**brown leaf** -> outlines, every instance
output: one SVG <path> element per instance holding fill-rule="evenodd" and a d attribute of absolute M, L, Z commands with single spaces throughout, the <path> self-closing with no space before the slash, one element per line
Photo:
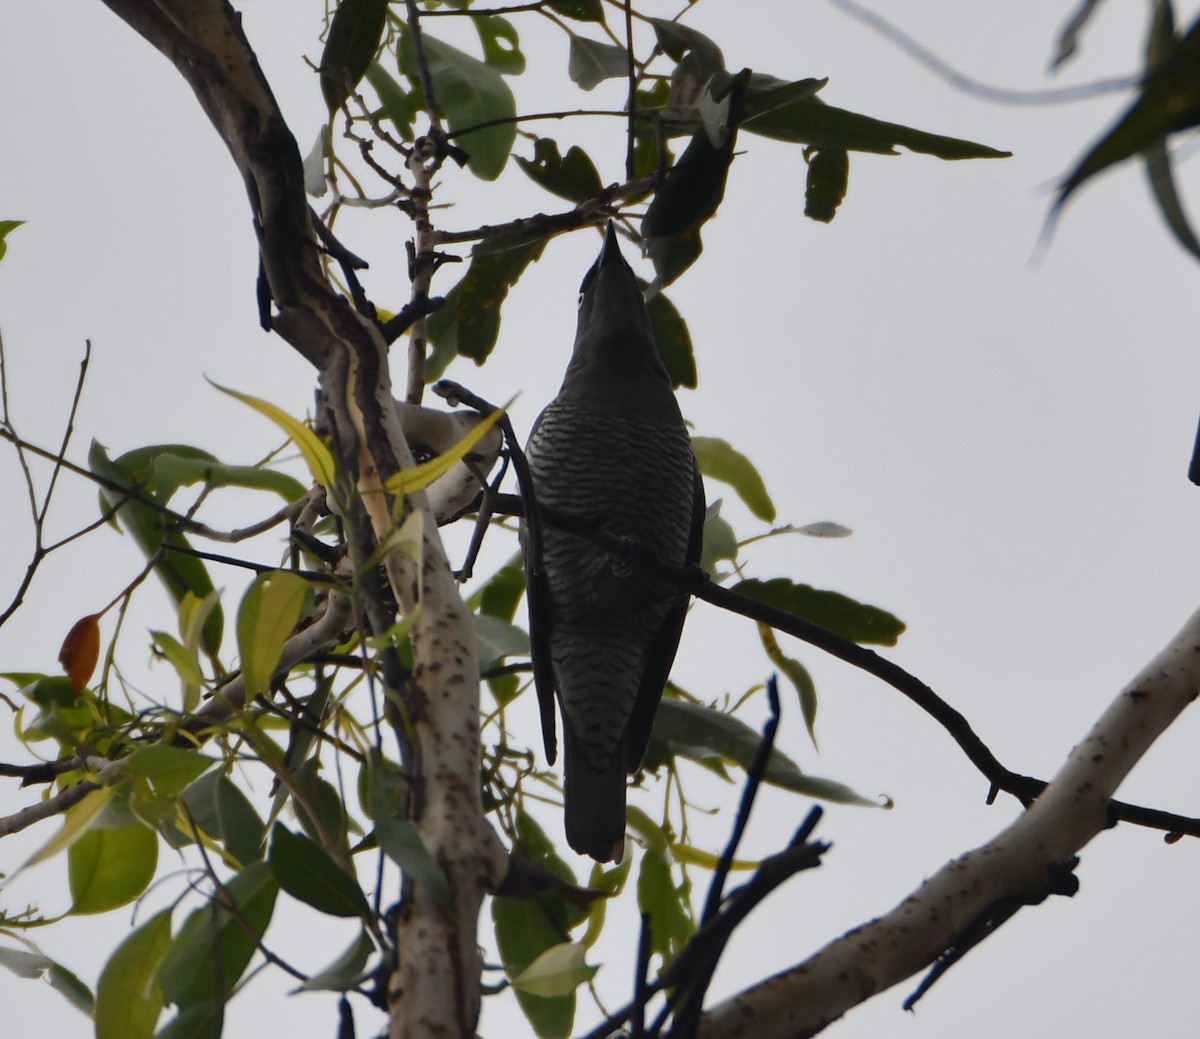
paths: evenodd
<path fill-rule="evenodd" d="M 92 614 L 82 618 L 73 625 L 63 642 L 58 658 L 70 680 L 72 692 L 77 694 L 86 686 L 94 671 L 99 657 L 100 639 L 99 614 Z"/>

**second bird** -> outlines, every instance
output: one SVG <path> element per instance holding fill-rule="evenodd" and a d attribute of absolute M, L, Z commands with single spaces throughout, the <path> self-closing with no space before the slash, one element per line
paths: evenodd
<path fill-rule="evenodd" d="M 582 281 L 575 346 L 560 391 L 536 421 L 525 448 L 538 505 L 622 539 L 633 551 L 617 555 L 587 539 L 556 528 L 550 517 L 542 518 L 540 546 L 534 544 L 527 524 L 523 530 L 533 663 L 547 756 L 552 764 L 556 756 L 554 701 L 556 695 L 563 715 L 565 827 L 570 847 L 601 862 L 623 858 L 627 774 L 636 772 L 644 758 L 657 708 L 674 659 L 687 607 L 687 595 L 652 577 L 633 560 L 639 550 L 675 567 L 699 560 L 705 506 L 702 482 L 686 428 L 654 340 L 643 295 L 610 222 L 600 256 Z"/>

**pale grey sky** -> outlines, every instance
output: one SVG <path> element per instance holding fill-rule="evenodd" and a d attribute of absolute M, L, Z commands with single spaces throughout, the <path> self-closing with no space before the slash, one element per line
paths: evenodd
<path fill-rule="evenodd" d="M 1197 266 L 1168 238 L 1134 164 L 1105 177 L 1071 202 L 1046 253 L 1033 258 L 1053 183 L 1117 110 L 1118 97 L 1059 107 L 1003 107 L 957 92 L 827 3 L 706 2 L 692 22 L 721 40 L 728 63 L 788 77 L 829 76 L 828 103 L 1014 151 L 1011 160 L 946 163 L 923 156 L 853 156 L 848 199 L 830 227 L 804 220 L 799 150 L 746 137 L 701 260 L 671 291 L 695 338 L 701 385 L 680 403 L 701 434 L 726 437 L 757 462 L 786 522 L 835 519 L 856 531 L 848 541 L 777 539 L 746 554 L 756 576 L 783 574 L 888 607 L 910 624 L 893 656 L 961 710 L 1007 766 L 1048 778 L 1124 682 L 1183 624 L 1200 588 L 1200 491 L 1184 479 L 1200 398 L 1200 358 L 1195 347 Z M 24 219 L 0 268 L 0 309 L 14 413 L 24 436 L 56 443 L 85 337 L 95 348 L 72 456 L 81 460 L 93 435 L 115 451 L 162 440 L 195 443 L 235 461 L 250 461 L 275 434 L 201 378 L 253 391 L 302 414 L 311 400 L 312 375 L 302 360 L 257 328 L 253 288 L 256 259 L 248 209 L 234 166 L 175 70 L 98 3 L 23 4 L 5 19 L 6 56 L 0 66 L 0 219 Z M 1200 849 L 1122 826 L 1084 851 L 1078 896 L 1026 911 L 949 974 L 910 1017 L 898 1009 L 909 985 L 856 1010 L 827 1034 L 856 1039 L 1063 1034 L 1191 1036 L 1200 1007 L 1193 958 Z M 806 744 L 798 709 L 787 699 L 782 744 L 808 769 L 896 799 L 892 813 L 832 807 L 818 833 L 835 844 L 822 870 L 792 880 L 739 931 L 717 980 L 718 996 L 785 966 L 894 904 L 949 858 L 984 841 L 1015 813 L 1011 800 L 985 806 L 986 786 L 944 733 L 891 690 L 805 647 L 790 645 L 818 679 L 820 756 Z M 583 234 L 553 245 L 510 298 L 498 354 L 484 370 L 460 366 L 451 373 L 494 401 L 520 393 L 513 419 L 523 429 L 555 390 L 569 350 L 577 285 L 598 241 Z M 919 1 L 878 6 L 934 51 L 980 80 L 1009 87 L 1038 88 L 1068 3 Z M 51 670 L 63 631 L 122 587 L 134 565 L 134 547 L 108 537 L 50 559 L 21 614 L 0 631 L 0 670 Z M 299 56 L 316 57 L 320 4 L 250 0 L 244 24 L 304 151 L 323 117 L 317 82 Z M 700 696 L 735 695 L 768 670 L 751 625 L 695 607 L 674 677 Z M 1125 798 L 1184 813 L 1196 812 L 1198 719 L 1186 715 L 1121 790 Z M 233 1008 L 227 1034 L 238 1039 L 269 1026 L 299 1038 L 331 1034 L 333 1005 L 320 997 L 276 998 L 290 986 L 262 977 Z M 1063 81 L 1083 82 L 1136 68 L 1144 4 L 1106 4 Z M 502 219 L 547 205 L 515 169 L 494 186 L 446 172 L 444 226 Z M 87 1023 L 46 987 L 0 973 L 6 1034 L 84 1036 Z M 382 306 L 403 301 L 403 219 L 344 222 L 347 244 L 374 264 L 369 286 Z M 12 452 L 0 451 L 0 516 L 8 547 L 0 561 L 0 599 L 19 579 L 29 538 Z M 92 984 L 119 914 L 33 936 Z M 749 851 L 772 851 L 808 807 L 799 799 L 769 793 L 751 827 Z M 33 870 L 0 895 L 9 910 L 42 898 L 48 913 L 64 910 L 61 861 Z M 315 970 L 350 934 L 312 934 L 312 913 L 269 936 Z M 147 680 L 144 628 L 167 624 L 149 595 L 123 636 L 125 666 Z M 93 490 L 65 480 L 53 529 L 63 534 L 95 509 Z M 631 974 L 616 942 L 599 950 L 601 991 L 615 1004 Z M 529 74 L 513 86 L 532 108 L 576 103 L 548 85 Z M 0 870 L 9 872 L 50 829 L 0 844 Z M 618 176 L 612 137 L 588 127 L 604 180 Z M 731 792 L 695 779 L 696 798 L 728 805 Z M 1200 198 L 1195 160 L 1180 166 L 1181 188 Z M 510 1017 L 485 1015 L 483 1034 L 514 1034 Z M 0 786 L 0 815 L 32 795 Z M 731 505 L 743 537 L 758 528 Z M 0 732 L 0 761 L 19 754 Z M 712 841 L 723 839 L 727 813 L 712 823 Z"/>

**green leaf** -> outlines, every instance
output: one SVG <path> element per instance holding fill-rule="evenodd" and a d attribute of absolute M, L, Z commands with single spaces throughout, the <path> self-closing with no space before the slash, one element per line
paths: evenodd
<path fill-rule="evenodd" d="M 557 142 L 548 138 L 538 138 L 534 144 L 534 158 L 530 160 L 519 156 L 514 156 L 515 161 L 529 177 L 549 192 L 569 201 L 578 203 L 599 195 L 604 188 L 599 175 L 589 156 L 579 146 L 571 146 L 565 158 L 560 155 Z"/>
<path fill-rule="evenodd" d="M 686 880 L 677 885 L 672 877 L 669 862 L 663 854 L 648 847 L 643 855 L 639 870 L 637 886 L 637 901 L 639 910 L 650 915 L 651 952 L 660 954 L 665 964 L 669 963 L 682 949 L 695 931 L 695 926 L 692 920 L 689 900 L 690 888 Z"/>
<path fill-rule="evenodd" d="M 948 160 L 1009 157 L 1011 153 L 968 141 L 921 131 L 905 126 L 879 120 L 824 104 L 816 97 L 780 106 L 746 120 L 740 125 L 743 130 L 773 139 L 805 144 L 832 150 L 851 150 L 894 155 L 897 146 Z"/>
<path fill-rule="evenodd" d="M 444 306 L 427 319 L 428 338 L 438 347 L 435 356 L 427 367 L 426 379 L 436 379 L 456 354 L 469 357 L 479 366 L 485 362 L 496 345 L 500 324 L 500 311 L 510 289 L 520 278 L 529 264 L 539 259 L 544 247 L 544 240 L 537 240 L 504 252 L 474 254 L 465 276 L 446 294 Z"/>
<path fill-rule="evenodd" d="M 598 969 L 586 964 L 584 946 L 569 942 L 564 942 L 547 949 L 511 980 L 515 989 L 537 996 L 550 997 L 561 997 L 573 993 L 580 985 L 589 982 Z"/>
<path fill-rule="evenodd" d="M 606 79 L 627 76 L 629 61 L 628 52 L 622 47 L 572 35 L 570 41 L 568 68 L 569 78 L 584 90 L 589 92 Z"/>
<path fill-rule="evenodd" d="M 29 950 L 0 946 L 0 967 L 4 967 L 20 978 L 32 980 L 45 977 L 53 989 L 61 994 L 74 1007 L 91 1018 L 94 1010 L 94 997 L 86 985 L 72 972 L 38 950 L 36 946 L 26 940 Z"/>
<path fill-rule="evenodd" d="M 158 836 L 155 831 L 139 822 L 113 829 L 91 829 L 72 845 L 68 853 L 68 877 L 72 900 L 71 915 L 81 915 L 106 912 L 133 901 L 147 888 L 155 873 L 158 857 Z"/>
<path fill-rule="evenodd" d="M 150 1039 L 163 1006 L 163 991 L 158 979 L 159 969 L 170 943 L 170 910 L 164 910 L 133 931 L 116 949 L 102 970 L 97 986 L 95 1010 L 95 1039 Z"/>
<path fill-rule="evenodd" d="M 368 764 L 368 780 L 370 788 L 370 809 L 379 848 L 398 866 L 410 880 L 428 887 L 442 906 L 450 906 L 450 895 L 444 874 L 426 848 L 414 823 L 404 815 L 405 802 L 408 791 L 407 782 L 399 774 L 388 771 L 378 758 L 373 757 Z"/>
<path fill-rule="evenodd" d="M 405 91 L 397 81 L 376 61 L 372 61 L 367 67 L 366 78 L 378 96 L 384 113 L 392 122 L 402 140 L 411 142 L 414 138 L 413 125 L 418 105 L 418 94 Z"/>
<path fill-rule="evenodd" d="M 604 14 L 602 0 L 549 0 L 548 7 L 557 14 L 580 21 L 604 22 Z"/>
<path fill-rule="evenodd" d="M 816 221 L 830 223 L 847 192 L 849 171 L 849 155 L 847 151 L 834 149 L 816 149 L 808 160 L 804 215 Z"/>
<path fill-rule="evenodd" d="M 320 911 L 332 916 L 369 918 L 371 914 L 369 905 L 356 879 L 333 860 L 325 850 L 305 836 L 291 833 L 279 823 L 273 828 L 268 861 L 280 887 L 294 897 Z"/>
<path fill-rule="evenodd" d="M 500 72 L 470 55 L 423 32 L 422 42 L 435 97 L 452 133 L 457 135 L 470 127 L 499 120 L 514 120 L 516 115 L 515 99 Z M 482 180 L 495 180 L 504 169 L 516 135 L 515 122 L 506 121 L 455 137 L 455 142 L 468 152 L 468 169 Z M 419 82 L 411 35 L 403 26 L 400 33 L 400 67 L 413 83 Z"/>
<path fill-rule="evenodd" d="M 530 652 L 530 640 L 527 632 L 513 624 L 484 614 L 472 614 L 475 625 L 481 669 L 490 668 L 507 656 L 528 657 Z"/>
<path fill-rule="evenodd" d="M 178 487 L 204 483 L 214 487 L 238 487 L 275 493 L 288 502 L 295 502 L 307 494 L 307 488 L 297 480 L 281 472 L 258 466 L 227 465 L 201 458 L 184 456 L 165 450 L 154 459 L 154 483 L 160 500 L 167 501 Z"/>
<path fill-rule="evenodd" d="M 109 458 L 105 449 L 98 441 L 93 440 L 88 459 L 89 470 L 102 479 L 128 488 L 142 500 L 135 500 L 113 489 L 102 488 L 100 492 L 101 510 L 107 513 L 115 509 L 120 525 L 131 534 L 146 557 L 156 559 L 154 570 L 178 605 L 190 593 L 202 601 L 215 589 L 203 561 L 188 553 L 191 547 L 186 538 L 175 530 L 160 508 L 151 503 L 157 500 L 153 484 L 153 458 L 164 451 L 183 453 L 190 449 L 177 445 L 158 445 L 129 452 L 115 460 Z M 219 651 L 223 628 L 223 615 L 218 605 L 208 616 L 203 629 L 203 646 L 211 656 Z M 162 508 L 166 501 L 158 501 Z"/>
<path fill-rule="evenodd" d="M 678 699 L 664 698 L 659 707 L 647 758 L 648 762 L 664 762 L 672 755 L 686 758 L 706 765 L 714 758 L 735 763 L 744 770 L 752 768 L 762 737 L 760 733 L 733 715 Z M 804 773 L 794 761 L 774 747 L 763 780 L 773 785 L 820 800 L 869 807 L 880 807 L 879 802 L 864 797 L 841 783 Z"/>
<path fill-rule="evenodd" d="M 136 750 L 125 762 L 125 768 L 132 775 L 143 777 L 151 783 L 157 793 L 170 797 L 176 796 L 216 763 L 214 759 L 204 756 L 200 751 L 165 745 L 155 745 Z"/>
<path fill-rule="evenodd" d="M 238 613 L 237 630 L 239 651 L 244 684 L 249 698 L 265 692 L 280 664 L 284 644 L 294 631 L 309 593 L 309 584 L 303 577 L 289 571 L 277 570 L 258 575 L 244 596 Z"/>
<path fill-rule="evenodd" d="M 320 64 L 320 78 L 322 93 L 331 112 L 339 108 L 358 84 L 376 53 L 382 38 L 388 7 L 388 0 L 340 0 L 330 26 Z"/>
<path fill-rule="evenodd" d="M 719 513 L 720 501 L 710 503 L 703 530 L 703 543 L 700 564 L 705 571 L 715 577 L 719 578 L 718 563 L 722 560 L 735 561 L 738 554 L 738 543 L 736 535 L 732 527 Z"/>
<path fill-rule="evenodd" d="M 331 492 L 335 487 L 336 467 L 329 449 L 313 430 L 267 401 L 212 383 L 215 388 L 247 405 L 277 425 L 299 449 L 315 481 Z"/>
<path fill-rule="evenodd" d="M 498 949 L 507 975 L 510 979 L 518 975 L 543 952 L 561 941 L 561 934 L 549 921 L 536 900 L 496 897 L 491 900 L 491 909 Z M 543 996 L 516 989 L 518 1003 L 539 1039 L 565 1039 L 571 1034 L 575 1012 L 575 992 L 557 996 Z"/>
<path fill-rule="evenodd" d="M 860 603 L 839 593 L 815 589 L 807 585 L 797 584 L 785 578 L 777 578 L 765 582 L 753 579 L 744 580 L 733 586 L 733 590 L 757 601 L 779 608 L 827 629 L 859 644 L 894 645 L 907 626 L 892 614 L 880 608 Z"/>
<path fill-rule="evenodd" d="M 1050 215 L 1056 214 L 1079 187 L 1104 170 L 1137 154 L 1162 141 L 1170 134 L 1200 124 L 1200 77 L 1196 71 L 1200 66 L 1200 19 L 1196 20 L 1183 37 L 1167 44 L 1165 24 L 1159 31 L 1164 38 L 1152 42 L 1157 58 L 1148 69 L 1139 96 L 1125 111 L 1110 130 L 1090 149 L 1061 184 Z"/>
<path fill-rule="evenodd" d="M 746 89 L 744 101 L 744 121 L 788 104 L 811 99 L 829 83 L 827 78 L 817 79 L 811 78 L 795 81 L 787 81 L 771 76 L 759 73 L 752 73 Z"/>
<path fill-rule="evenodd" d="M 175 669 L 185 684 L 197 687 L 204 683 L 204 676 L 197 656 L 170 634 L 159 631 L 150 631 L 152 641 L 158 651 Z"/>
<path fill-rule="evenodd" d="M 760 638 L 770 662 L 783 673 L 796 690 L 809 736 L 816 748 L 815 724 L 818 702 L 814 681 L 806 668 L 798 661 L 786 655 L 779 644 L 773 629 L 762 623 L 757 625 Z"/>
<path fill-rule="evenodd" d="M 479 35 L 486 64 L 505 75 L 515 75 L 523 73 L 526 67 L 526 60 L 520 49 L 518 33 L 512 23 L 500 16 L 477 14 L 470 19 Z"/>
<path fill-rule="evenodd" d="M 11 231 L 25 223 L 25 221 L 17 220 L 0 220 L 0 260 L 2 260 L 7 250 L 7 236 Z"/>
<path fill-rule="evenodd" d="M 660 47 L 669 57 L 679 63 L 689 51 L 696 58 L 696 71 L 702 80 L 724 69 L 724 59 L 720 48 L 708 37 L 687 25 L 677 21 L 652 17 L 651 21 Z"/>
<path fill-rule="evenodd" d="M 661 357 L 671 379 L 673 388 L 685 387 L 694 389 L 697 385 L 697 376 L 693 344 L 687 324 L 678 310 L 662 292 L 653 295 L 647 302 L 647 310 L 654 338 Z"/>
<path fill-rule="evenodd" d="M 483 587 L 470 601 L 471 608 L 489 616 L 504 621 L 512 621 L 525 587 L 525 578 L 523 564 L 519 554 L 494 574 Z"/>
<path fill-rule="evenodd" d="M 190 914 L 170 946 L 159 975 L 166 1001 L 178 1007 L 182 1021 L 174 1027 L 182 1029 L 184 1022 L 195 1026 L 201 1010 L 218 1011 L 209 1018 L 200 1017 L 200 1022 L 219 1023 L 220 1009 L 236 988 L 257 950 L 255 938 L 262 940 L 272 917 L 279 887 L 266 864 L 258 861 L 245 868 L 225 884 L 224 896 L 232 902 L 233 910 L 223 899 L 205 905 Z"/>
<path fill-rule="evenodd" d="M 339 957 L 325 968 L 312 975 L 300 986 L 303 991 L 335 991 L 344 992 L 353 987 L 363 972 L 368 961 L 375 950 L 375 945 L 365 930 L 360 930 L 358 937 Z"/>
<path fill-rule="evenodd" d="M 773 522 L 777 511 L 760 475 L 748 458 L 737 451 L 727 442 L 721 439 L 706 437 L 692 437 L 692 445 L 702 474 L 727 484 L 735 491 L 755 517 L 766 522 Z"/>
<path fill-rule="evenodd" d="M 642 221 L 641 232 L 645 238 L 670 237 L 701 225 L 715 213 L 723 198 L 729 167 L 733 158 L 745 82 L 749 77 L 743 74 L 731 82 L 729 92 L 719 100 L 706 91 L 702 103 L 707 124 L 700 127 L 657 189 Z"/>

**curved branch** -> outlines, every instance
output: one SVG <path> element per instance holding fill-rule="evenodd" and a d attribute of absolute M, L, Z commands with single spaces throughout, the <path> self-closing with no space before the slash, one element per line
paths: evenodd
<path fill-rule="evenodd" d="M 1198 610 L 1159 655 L 1125 688 L 1078 746 L 1030 809 L 988 843 L 947 864 L 889 913 L 835 940 L 806 961 L 748 989 L 707 1012 L 701 1022 L 700 1039 L 731 1039 L 752 1034 L 758 1039 L 791 1039 L 814 1034 L 852 1008 L 935 962 L 978 924 L 1002 907 L 1036 901 L 1061 887 L 1062 871 L 1091 839 L 1110 825 L 1109 804 L 1118 786 L 1159 736 L 1200 693 L 1200 614 Z"/>

